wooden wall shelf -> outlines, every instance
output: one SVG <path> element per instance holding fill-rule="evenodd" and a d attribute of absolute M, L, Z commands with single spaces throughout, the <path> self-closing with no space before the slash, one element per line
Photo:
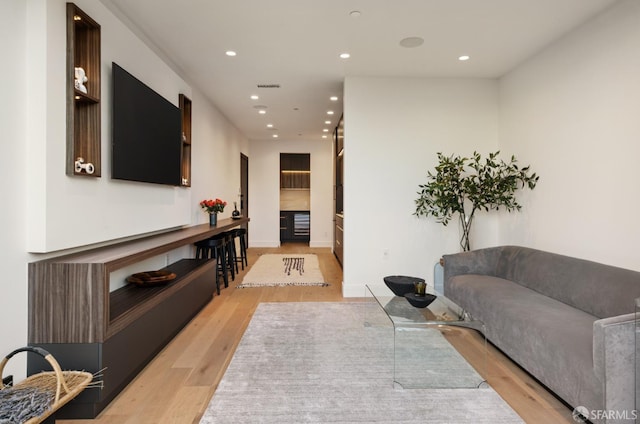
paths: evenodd
<path fill-rule="evenodd" d="M 73 3 L 67 3 L 67 77 L 66 81 L 67 89 L 67 141 L 66 174 L 71 175 L 79 175 L 97 177 L 101 177 L 101 111 L 100 107 L 101 71 L 100 25 L 96 22 Z M 86 93 L 76 88 L 75 83 L 75 67 L 83 68 L 88 79 L 84 84 L 86 88 Z"/>
<path fill-rule="evenodd" d="M 233 219 L 219 219 L 217 227 L 203 224 L 56 258 L 29 263 L 29 307 L 28 318 L 29 344 L 42 347 L 51 352 L 64 369 L 82 369 L 94 373 L 106 368 L 103 379 L 104 389 L 87 391 L 58 412 L 57 418 L 94 418 L 184 326 L 214 296 L 216 265 L 214 260 L 181 259 L 165 268 L 177 274 L 177 278 L 165 285 L 153 287 L 126 286 L 110 292 L 110 276 L 112 272 L 204 239 L 249 222 L 249 218 Z M 28 357 L 28 374 L 33 374 L 47 368 L 47 364 L 33 354 Z"/>
<path fill-rule="evenodd" d="M 183 94 L 179 94 L 179 105 L 182 117 L 182 133 L 181 168 L 181 186 L 191 187 L 191 155 L 192 133 L 192 103 L 190 99 Z"/>

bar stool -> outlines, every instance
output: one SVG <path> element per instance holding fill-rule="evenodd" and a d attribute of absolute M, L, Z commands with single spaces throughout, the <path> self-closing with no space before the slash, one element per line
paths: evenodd
<path fill-rule="evenodd" d="M 239 239 L 240 254 L 238 256 L 236 249 L 235 240 L 232 245 L 235 260 L 234 261 L 236 265 L 236 272 L 238 272 L 237 263 L 240 262 L 243 271 L 246 264 L 248 267 L 246 247 L 247 245 L 246 240 L 246 236 L 247 230 L 243 228 L 239 228 L 228 231 L 233 235 L 234 239 L 237 238 Z"/>
<path fill-rule="evenodd" d="M 216 273 L 215 282 L 217 295 L 220 295 L 220 290 L 219 277 L 222 276 L 225 282 L 225 287 L 228 287 L 228 279 L 226 275 L 226 261 L 224 260 L 225 256 L 225 238 L 210 238 L 195 243 L 196 249 L 196 253 L 195 255 L 196 259 L 207 259 L 216 258 Z M 224 268 L 225 273 L 220 272 Z"/>
<path fill-rule="evenodd" d="M 228 232 L 223 232 L 212 237 L 209 239 L 218 240 L 222 240 L 222 247 L 216 250 L 215 252 L 218 265 L 218 269 L 222 276 L 226 287 L 228 287 L 229 278 L 228 275 L 231 274 L 231 279 L 235 280 L 234 260 L 232 251 L 231 250 L 232 246 L 231 245 L 233 239 Z"/>
<path fill-rule="evenodd" d="M 229 257 L 229 266 L 233 268 L 235 273 L 238 273 L 239 271 L 236 258 L 237 258 L 236 245 L 235 241 L 236 237 L 235 231 L 231 230 L 226 232 L 230 240 L 227 248 Z"/>

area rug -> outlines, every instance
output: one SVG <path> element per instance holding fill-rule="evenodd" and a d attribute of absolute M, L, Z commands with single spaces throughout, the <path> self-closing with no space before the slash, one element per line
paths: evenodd
<path fill-rule="evenodd" d="M 319 262 L 316 254 L 263 254 L 249 270 L 237 288 L 273 286 L 301 285 L 312 286 L 328 286 L 324 279 L 319 267 Z"/>
<path fill-rule="evenodd" d="M 259 305 L 216 391 L 201 420 L 200 424 L 253 423 L 475 423 L 483 424 L 524 423 L 494 390 L 488 387 L 473 389 L 401 389 L 393 386 L 393 329 L 386 325 L 384 315 L 371 319 L 370 303 L 307 302 L 303 303 L 263 303 Z"/>

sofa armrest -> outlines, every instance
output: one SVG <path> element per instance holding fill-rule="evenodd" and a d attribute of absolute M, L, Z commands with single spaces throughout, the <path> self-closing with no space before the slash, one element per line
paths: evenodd
<path fill-rule="evenodd" d="M 635 405 L 635 351 L 636 347 L 635 336 L 636 320 L 635 313 L 600 319 L 594 322 L 593 347 L 594 373 L 603 385 L 604 405 L 606 410 L 633 413 Z"/>

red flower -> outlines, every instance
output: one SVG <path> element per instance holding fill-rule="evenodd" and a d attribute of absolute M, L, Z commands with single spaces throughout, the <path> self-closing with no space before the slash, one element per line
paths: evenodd
<path fill-rule="evenodd" d="M 223 212 L 224 208 L 227 204 L 227 202 L 217 198 L 214 200 L 209 199 L 200 201 L 200 206 L 208 213 L 216 213 Z"/>

